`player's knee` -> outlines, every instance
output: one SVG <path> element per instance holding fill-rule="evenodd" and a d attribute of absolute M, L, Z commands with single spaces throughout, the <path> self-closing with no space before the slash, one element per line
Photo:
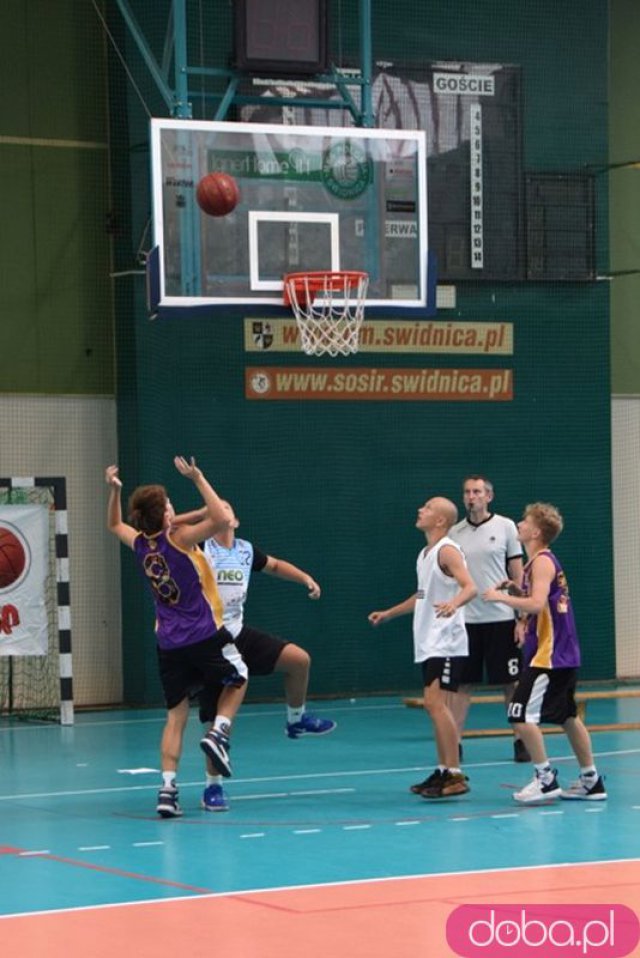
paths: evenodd
<path fill-rule="evenodd" d="M 297 646 L 295 648 L 295 661 L 298 668 L 302 671 L 309 671 L 311 663 L 311 656 L 307 651 Z"/>
<path fill-rule="evenodd" d="M 444 701 L 443 696 L 439 689 L 437 689 L 432 686 L 424 690 L 424 709 L 431 715 L 435 712 L 444 707 Z"/>

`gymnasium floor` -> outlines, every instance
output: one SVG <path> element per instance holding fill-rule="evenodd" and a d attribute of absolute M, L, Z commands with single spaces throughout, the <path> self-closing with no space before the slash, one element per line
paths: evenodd
<path fill-rule="evenodd" d="M 67 956 L 133 955 L 140 958 L 184 948 L 195 957 L 223 948 L 239 958 L 340 958 L 366 952 L 368 958 L 411 955 L 424 946 L 437 958 L 453 955 L 444 937 L 447 918 L 459 904 L 480 903 L 622 903 L 640 915 L 640 731 L 596 732 L 592 738 L 599 768 L 606 776 L 610 799 L 602 803 L 561 803 L 525 808 L 514 805 L 510 793 L 530 779 L 530 767 L 513 764 L 509 738 L 490 737 L 465 739 L 465 768 L 473 790 L 461 798 L 432 803 L 410 794 L 407 787 L 435 763 L 429 720 L 396 697 L 325 702 L 313 709 L 339 721 L 333 735 L 291 741 L 283 735 L 284 709 L 279 705 L 246 705 L 236 723 L 233 746 L 234 776 L 227 786 L 232 808 L 226 813 L 207 813 L 199 808 L 203 773 L 196 714 L 190 718 L 180 776 L 181 820 L 160 820 L 155 813 L 162 711 L 82 712 L 71 729 L 3 720 L 0 726 L 0 883 L 0 936 L 5 954 Z M 588 725 L 640 721 L 640 698 L 590 702 Z M 565 785 L 577 770 L 563 735 L 550 735 L 546 744 Z M 474 705 L 470 725 L 490 729 L 504 724 L 499 705 Z"/>

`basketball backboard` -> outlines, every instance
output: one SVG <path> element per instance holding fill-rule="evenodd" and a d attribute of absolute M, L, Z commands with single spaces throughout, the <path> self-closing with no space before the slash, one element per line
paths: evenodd
<path fill-rule="evenodd" d="M 151 125 L 154 236 L 158 259 L 158 306 L 177 307 L 235 304 L 282 304 L 284 274 L 310 270 L 364 270 L 370 274 L 367 306 L 419 308 L 427 304 L 427 170 L 425 132 L 419 131 L 294 126 L 273 124 L 153 119 Z M 201 211 L 194 196 L 201 176 L 219 170 L 236 177 L 241 201 L 231 214 L 214 218 Z"/>

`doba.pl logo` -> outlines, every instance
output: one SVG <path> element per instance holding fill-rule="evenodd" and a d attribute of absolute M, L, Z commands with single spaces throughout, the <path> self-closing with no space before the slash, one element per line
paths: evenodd
<path fill-rule="evenodd" d="M 462 958 L 558 958 L 584 958 L 591 955 L 600 958 L 623 958 L 634 950 L 640 939 L 640 921 L 631 909 L 623 905 L 466 905 L 455 909 L 448 918 L 446 929 L 447 941 L 452 950 Z"/>

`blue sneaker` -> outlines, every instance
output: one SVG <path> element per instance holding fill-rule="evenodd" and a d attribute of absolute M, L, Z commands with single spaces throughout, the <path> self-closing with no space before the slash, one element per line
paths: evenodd
<path fill-rule="evenodd" d="M 337 723 L 331 720 L 320 718 L 309 713 L 305 712 L 299 722 L 287 723 L 285 730 L 285 734 L 290 738 L 295 739 L 308 734 L 319 735 L 327 734 L 331 732 L 337 727 Z"/>
<path fill-rule="evenodd" d="M 201 805 L 205 810 L 215 812 L 228 811 L 229 805 L 227 797 L 222 786 L 218 784 L 211 784 L 204 789 Z"/>
<path fill-rule="evenodd" d="M 231 776 L 231 766 L 228 753 L 229 747 L 229 738 L 222 733 L 212 728 L 200 741 L 200 747 L 209 758 L 217 772 L 226 778 Z"/>

